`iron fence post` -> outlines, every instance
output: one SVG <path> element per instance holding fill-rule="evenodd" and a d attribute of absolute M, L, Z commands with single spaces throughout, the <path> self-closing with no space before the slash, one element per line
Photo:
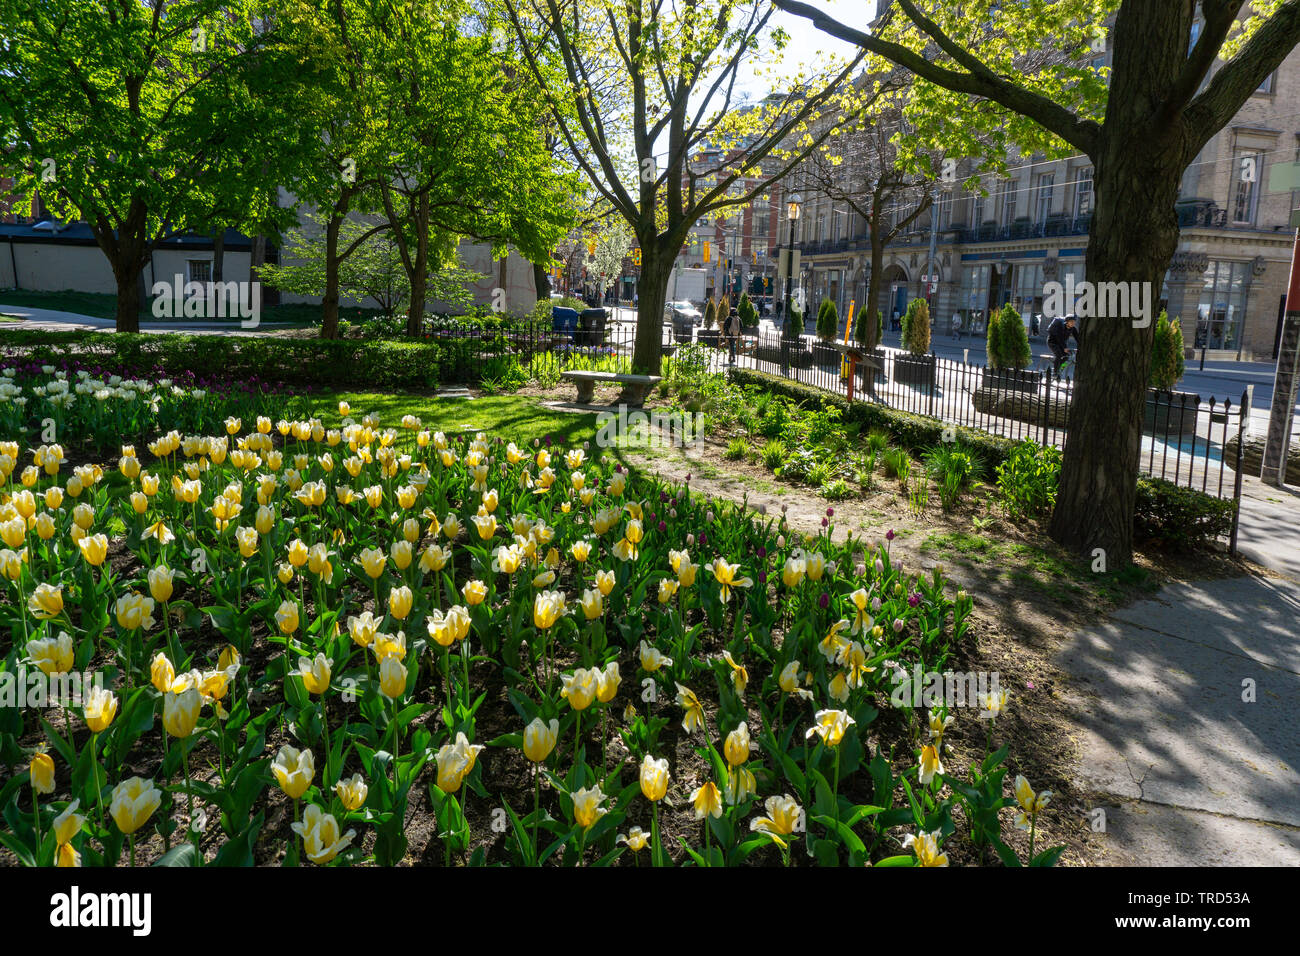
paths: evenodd
<path fill-rule="evenodd" d="M 1247 392 L 1243 391 L 1241 404 L 1239 408 L 1238 443 L 1235 464 L 1234 499 L 1234 507 L 1229 546 L 1229 555 L 1236 555 L 1237 547 L 1242 488 L 1242 467 L 1245 423 L 1249 413 L 1248 398 Z"/>

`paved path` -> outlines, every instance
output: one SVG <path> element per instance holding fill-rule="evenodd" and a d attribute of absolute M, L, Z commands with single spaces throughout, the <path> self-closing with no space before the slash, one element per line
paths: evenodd
<path fill-rule="evenodd" d="M 1241 518 L 1241 552 L 1276 573 L 1182 584 L 1164 589 L 1157 597 L 1120 610 L 1103 625 L 1072 635 L 1058 657 L 1073 682 L 1068 704 L 1081 733 L 1080 782 L 1106 812 L 1106 834 L 1117 863 L 1183 866 L 1224 865 L 1300 865 L 1300 492 L 1274 489 L 1248 481 Z"/>
<path fill-rule="evenodd" d="M 80 330 L 111 331 L 115 326 L 114 320 L 48 309 L 0 303 L 0 315 L 23 318 L 19 323 L 0 322 L 0 334 L 6 329 Z M 140 327 L 142 332 L 161 333 L 174 332 L 215 335 L 256 335 L 262 331 L 298 327 L 293 323 L 262 322 L 254 329 L 243 329 L 237 319 L 226 322 L 214 322 L 155 320 L 141 320 Z"/>

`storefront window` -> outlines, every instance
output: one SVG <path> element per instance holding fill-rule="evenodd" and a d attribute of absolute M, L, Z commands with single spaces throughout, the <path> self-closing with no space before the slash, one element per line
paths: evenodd
<path fill-rule="evenodd" d="M 1203 286 L 1199 305 L 1195 346 L 1213 349 L 1237 349 L 1245 307 L 1248 263 L 1240 262 L 1211 261 L 1203 276 Z"/>

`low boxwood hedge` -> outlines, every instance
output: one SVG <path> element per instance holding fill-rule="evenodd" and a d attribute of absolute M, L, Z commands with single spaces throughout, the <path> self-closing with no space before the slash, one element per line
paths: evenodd
<path fill-rule="evenodd" d="M 979 455 L 989 475 L 1007 459 L 1016 442 L 962 426 L 954 426 L 935 419 L 869 402 L 848 403 L 844 397 L 784 377 L 736 367 L 729 372 L 733 381 L 740 385 L 756 385 L 772 393 L 783 395 L 802 405 L 829 404 L 842 410 L 846 422 L 860 423 L 864 429 L 879 427 L 889 432 L 896 445 L 918 454 L 940 443 L 947 430 Z M 1143 541 L 1176 548 L 1186 548 L 1229 537 L 1237 505 L 1232 499 L 1222 499 L 1157 478 L 1141 477 L 1137 483 L 1134 524 L 1135 537 Z"/>
<path fill-rule="evenodd" d="M 97 363 L 107 372 L 145 374 L 153 370 L 167 375 L 189 369 L 199 378 L 256 378 L 299 386 L 391 388 L 431 388 L 445 382 L 465 382 L 487 353 L 506 350 L 506 344 L 494 336 L 452 337 L 421 341 L 259 337 L 37 330 L 15 330 L 0 332 L 0 353 L 40 362 L 75 355 Z"/>

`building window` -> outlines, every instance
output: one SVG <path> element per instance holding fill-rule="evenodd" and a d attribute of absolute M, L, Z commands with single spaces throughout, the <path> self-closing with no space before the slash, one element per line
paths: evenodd
<path fill-rule="evenodd" d="M 1035 214 L 1037 224 L 1044 225 L 1052 212 L 1054 183 L 1054 173 L 1048 173 L 1038 176 Z"/>
<path fill-rule="evenodd" d="M 1091 215 L 1093 199 L 1093 167 L 1089 166 L 1078 171 L 1078 177 L 1075 195 L 1075 219 L 1081 219 Z"/>
<path fill-rule="evenodd" d="M 1002 218 L 1004 225 L 1010 226 L 1014 221 L 1016 213 L 1016 184 L 1014 180 L 1007 180 L 1000 187 L 1001 194 Z"/>
<path fill-rule="evenodd" d="M 1198 309 L 1198 320 L 1196 332 L 1195 347 L 1207 347 L 1211 349 L 1238 349 L 1241 326 L 1245 312 L 1249 263 L 1212 260 L 1203 276 L 1203 287 Z"/>
<path fill-rule="evenodd" d="M 212 264 L 211 260 L 187 260 L 188 281 L 204 283 L 211 281 L 212 277 Z"/>
<path fill-rule="evenodd" d="M 973 209 L 971 227 L 979 227 L 984 222 L 985 216 L 985 197 L 981 194 L 976 194 L 973 199 Z"/>
<path fill-rule="evenodd" d="M 1276 80 L 1276 70 L 1267 76 L 1257 89 L 1255 93 L 1262 94 L 1273 94 Z"/>
<path fill-rule="evenodd" d="M 1258 185 L 1263 173 L 1263 155 L 1258 153 L 1238 153 L 1234 167 L 1235 179 L 1232 202 L 1232 210 L 1233 222 L 1237 224 L 1254 224 L 1258 197 Z"/>

